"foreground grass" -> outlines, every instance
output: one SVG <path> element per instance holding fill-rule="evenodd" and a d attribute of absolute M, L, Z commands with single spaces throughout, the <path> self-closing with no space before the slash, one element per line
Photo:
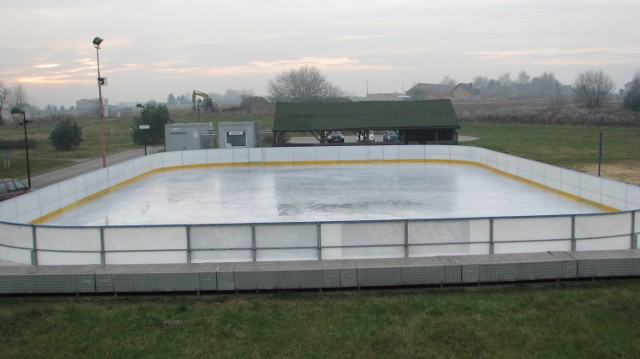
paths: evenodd
<path fill-rule="evenodd" d="M 640 330 L 636 317 L 640 310 L 640 279 L 629 280 L 571 283 L 538 286 L 440 290 L 428 289 L 405 291 L 314 293 L 292 293 L 166 297 L 96 298 L 0 298 L 0 358 L 161 358 L 223 357 L 340 358 L 484 357 L 577 357 L 581 358 L 636 357 L 640 351 Z"/>

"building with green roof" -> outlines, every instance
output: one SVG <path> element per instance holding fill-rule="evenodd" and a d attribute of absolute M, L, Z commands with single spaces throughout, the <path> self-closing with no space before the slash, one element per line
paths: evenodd
<path fill-rule="evenodd" d="M 332 131 L 352 132 L 359 136 L 372 131 L 381 131 L 394 130 L 399 134 L 402 144 L 457 144 L 457 131 L 460 127 L 450 99 L 446 99 L 422 101 L 377 101 L 333 103 L 301 103 L 281 102 L 277 103 L 273 128 L 274 136 L 273 146 L 286 146 L 286 134 L 292 132 L 307 132 L 312 134 L 320 143 L 324 144 L 326 135 Z"/>

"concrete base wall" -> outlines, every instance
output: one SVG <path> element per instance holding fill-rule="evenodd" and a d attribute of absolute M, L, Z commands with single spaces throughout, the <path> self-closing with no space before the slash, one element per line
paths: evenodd
<path fill-rule="evenodd" d="M 640 250 L 618 250 L 612 251 L 558 252 L 392 259 L 267 262 L 92 266 L 10 266 L 0 267 L 0 294 L 81 294 L 176 292 L 206 292 L 345 289 L 377 287 L 436 286 L 471 285 L 536 281 L 551 281 L 640 276 Z"/>

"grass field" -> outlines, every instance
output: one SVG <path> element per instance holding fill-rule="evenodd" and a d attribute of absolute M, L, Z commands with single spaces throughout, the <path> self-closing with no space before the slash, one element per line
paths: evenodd
<path fill-rule="evenodd" d="M 397 290 L 351 292 L 277 293 L 193 296 L 93 298 L 0 298 L 0 358 L 359 358 L 614 358 L 635 358 L 640 352 L 640 326 L 636 325 L 640 308 L 640 279 L 606 281 L 499 287 Z"/>

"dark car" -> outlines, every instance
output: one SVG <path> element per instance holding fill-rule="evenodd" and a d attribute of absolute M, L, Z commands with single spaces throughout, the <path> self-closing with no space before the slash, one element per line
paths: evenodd
<path fill-rule="evenodd" d="M 8 199 L 32 191 L 28 187 L 18 180 L 12 179 L 0 179 L 0 201 Z"/>
<path fill-rule="evenodd" d="M 344 143 L 344 135 L 339 131 L 333 131 L 329 133 L 326 138 L 327 143 Z"/>
<path fill-rule="evenodd" d="M 383 136 L 383 142 L 400 142 L 400 138 L 397 132 L 392 130 L 389 130 L 388 132 L 387 130 Z"/>

